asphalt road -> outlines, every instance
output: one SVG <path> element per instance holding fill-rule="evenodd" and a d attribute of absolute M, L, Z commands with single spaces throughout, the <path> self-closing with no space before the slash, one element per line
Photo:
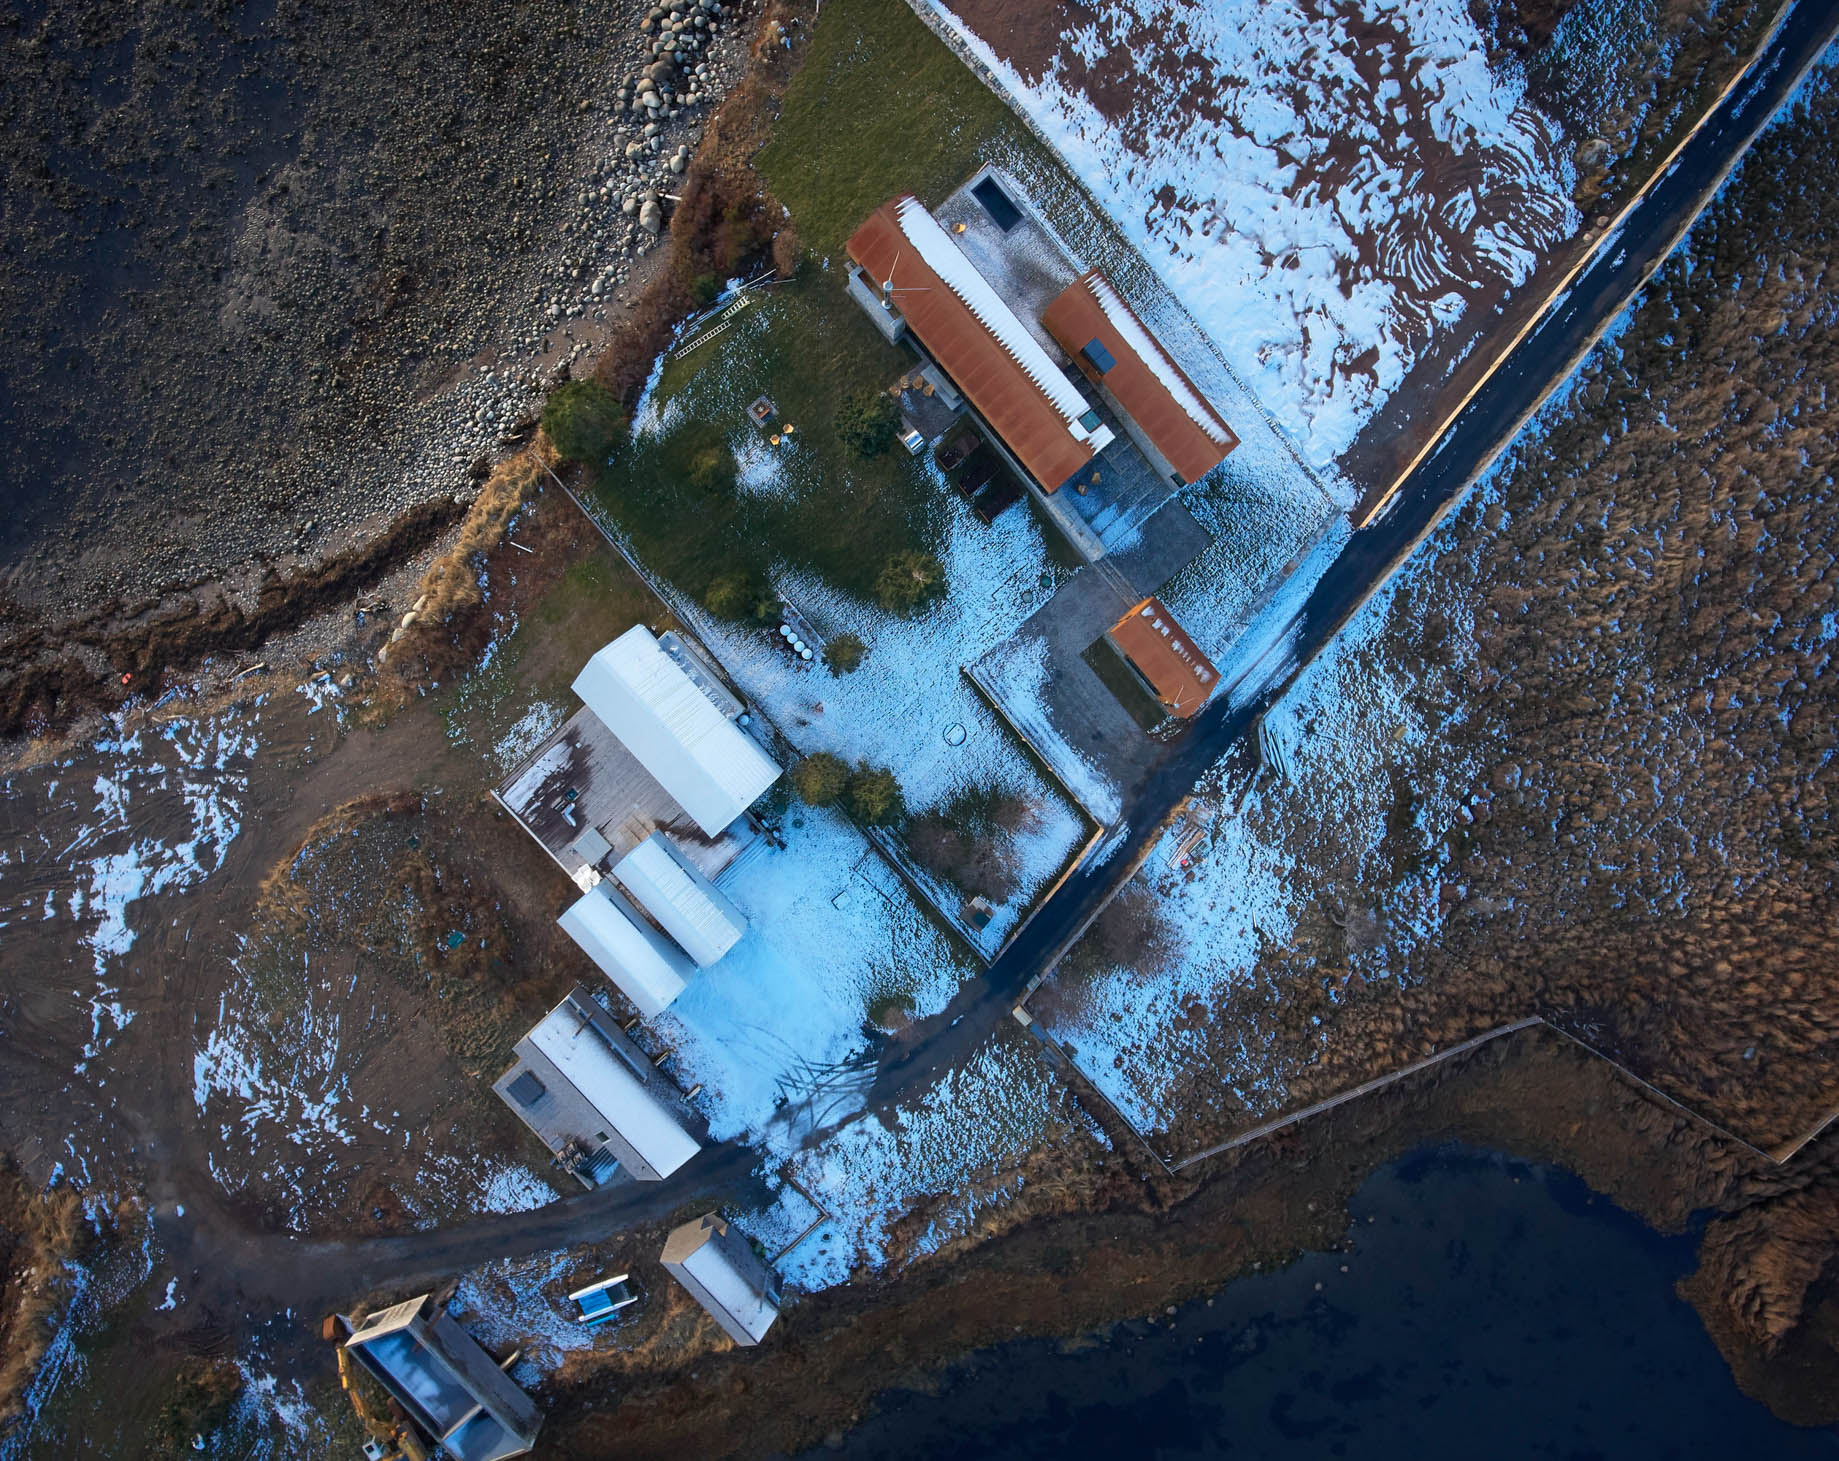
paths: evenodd
<path fill-rule="evenodd" d="M 945 1011 L 916 1025 L 885 1053 L 872 1090 L 875 1101 L 892 1101 L 965 1059 L 1018 1000 L 1032 978 L 1108 898 L 1170 814 L 1206 772 L 1233 749 L 1374 591 L 1381 587 L 1504 449 L 1548 395 L 1565 380 L 1678 244 L 1742 155 L 1839 32 L 1839 7 L 1826 0 L 1799 0 L 1764 51 L 1621 222 L 1602 239 L 1593 258 L 1464 407 L 1433 452 L 1414 471 L 1377 521 L 1354 534 L 1300 605 L 1283 599 L 1248 629 L 1221 677 L 1225 686 L 1120 814 L 1127 832 L 1066 882 L 981 978 L 966 983 Z"/>

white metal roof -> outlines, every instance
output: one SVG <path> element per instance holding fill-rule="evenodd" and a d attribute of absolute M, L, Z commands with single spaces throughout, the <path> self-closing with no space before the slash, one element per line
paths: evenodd
<path fill-rule="evenodd" d="M 748 1273 L 731 1255 L 729 1246 L 745 1242 L 736 1235 L 731 1235 L 726 1225 L 712 1215 L 674 1229 L 663 1255 L 663 1265 L 674 1274 L 729 1335 L 741 1344 L 758 1343 L 779 1316 L 779 1309 L 759 1285 L 765 1269 L 755 1260 L 756 1273 Z M 692 1238 L 685 1230 L 699 1228 L 701 1233 Z"/>
<path fill-rule="evenodd" d="M 681 993 L 694 969 L 683 955 L 655 931 L 617 890 L 604 881 L 587 892 L 559 917 L 558 923 L 647 1019 L 655 1017 Z"/>
<path fill-rule="evenodd" d="M 994 287 L 921 202 L 909 195 L 898 200 L 896 211 L 901 230 L 928 267 L 953 291 L 1053 404 L 1076 439 L 1089 442 L 1093 450 L 1100 450 L 1113 439 L 1108 427 L 1086 428 L 1080 419 L 1092 408 Z"/>
<path fill-rule="evenodd" d="M 574 691 L 710 838 L 718 835 L 779 778 L 781 770 L 751 737 L 729 720 L 662 649 L 648 629 L 637 625 L 596 653 L 573 682 Z"/>
<path fill-rule="evenodd" d="M 745 933 L 746 919 L 702 873 L 681 856 L 662 833 L 653 832 L 613 868 L 614 877 L 702 968 L 717 963 Z"/>
<path fill-rule="evenodd" d="M 565 1000 L 528 1033 L 527 1038 L 661 1177 L 668 1176 L 700 1150 L 700 1144 L 685 1130 L 667 1104 L 657 1099 L 638 1076 L 574 1008 L 572 1001 Z"/>

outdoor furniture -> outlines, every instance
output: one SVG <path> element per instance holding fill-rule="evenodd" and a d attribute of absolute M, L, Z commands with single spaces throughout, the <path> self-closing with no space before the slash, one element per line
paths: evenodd
<path fill-rule="evenodd" d="M 572 1292 L 568 1296 L 578 1307 L 577 1322 L 588 1326 L 604 1322 L 625 1308 L 637 1302 L 639 1296 L 630 1289 L 629 1274 L 621 1274 L 597 1282 Z"/>

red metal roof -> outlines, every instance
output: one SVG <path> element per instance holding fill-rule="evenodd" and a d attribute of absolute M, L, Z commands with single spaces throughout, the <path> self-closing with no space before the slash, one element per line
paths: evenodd
<path fill-rule="evenodd" d="M 1194 715 L 1205 703 L 1218 682 L 1217 671 L 1159 600 L 1151 596 L 1138 603 L 1109 630 L 1109 638 L 1148 684 L 1166 709 L 1182 719 Z"/>
<path fill-rule="evenodd" d="M 1238 439 L 1099 271 L 1090 269 L 1054 299 L 1042 316 L 1042 324 L 1092 382 L 1102 384 L 1186 482 L 1198 481 L 1238 444 Z M 1102 373 L 1083 351 L 1096 339 L 1115 363 Z"/>
<path fill-rule="evenodd" d="M 877 292 L 891 279 L 891 303 L 921 345 L 928 351 L 1036 481 L 1048 492 L 1055 491 L 1096 455 L 1091 445 L 1074 434 L 1063 414 L 1004 344 L 936 272 L 901 227 L 898 208 L 911 195 L 903 195 L 880 206 L 846 243 L 847 256 L 864 270 Z"/>

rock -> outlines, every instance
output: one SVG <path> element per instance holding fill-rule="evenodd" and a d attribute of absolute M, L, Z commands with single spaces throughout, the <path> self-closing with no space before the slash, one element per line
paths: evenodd
<path fill-rule="evenodd" d="M 670 157 L 668 164 L 670 171 L 674 174 L 680 174 L 685 170 L 686 160 L 681 153 Z"/>
<path fill-rule="evenodd" d="M 661 233 L 663 225 L 663 216 L 661 206 L 655 197 L 648 196 L 640 209 L 639 220 L 641 227 L 654 235 Z"/>

